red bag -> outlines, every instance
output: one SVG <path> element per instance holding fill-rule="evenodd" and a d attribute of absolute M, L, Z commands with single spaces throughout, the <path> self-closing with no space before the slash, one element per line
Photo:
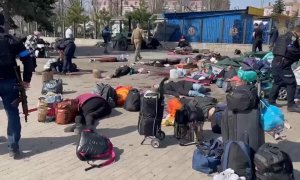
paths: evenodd
<path fill-rule="evenodd" d="M 72 99 L 67 99 L 57 104 L 56 109 L 55 107 L 56 120 L 55 120 L 57 124 L 62 124 L 60 125 L 68 124 L 72 122 L 74 122 L 76 115 L 78 111 L 78 100 Z"/>

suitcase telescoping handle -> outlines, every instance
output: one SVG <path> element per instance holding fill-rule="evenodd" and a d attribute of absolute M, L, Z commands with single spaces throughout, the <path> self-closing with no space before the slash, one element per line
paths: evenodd
<path fill-rule="evenodd" d="M 164 87 L 163 89 L 165 81 L 166 81 L 170 78 L 165 77 L 160 83 L 159 86 L 159 91 L 160 97 L 161 99 L 164 95 Z"/>

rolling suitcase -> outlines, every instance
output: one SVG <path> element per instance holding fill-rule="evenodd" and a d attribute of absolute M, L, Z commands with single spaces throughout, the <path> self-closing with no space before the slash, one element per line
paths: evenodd
<path fill-rule="evenodd" d="M 262 128 L 260 122 L 260 110 L 258 109 L 254 109 L 250 110 L 240 111 L 236 113 L 226 108 L 224 112 L 221 124 L 223 142 L 234 141 L 242 141 L 248 144 L 253 151 L 256 152 L 260 146 L 264 144 L 265 142 L 264 130 Z"/>
<path fill-rule="evenodd" d="M 147 91 L 142 95 L 141 100 L 141 107 L 139 115 L 138 127 L 138 131 L 140 135 L 145 135 L 144 140 L 140 143 L 142 144 L 144 143 L 147 138 L 148 138 L 152 139 L 151 144 L 154 148 L 158 148 L 159 146 L 159 140 L 163 140 L 165 138 L 165 134 L 161 129 L 161 123 L 163 118 L 164 106 L 164 99 L 163 86 L 164 82 L 169 78 L 164 78 L 162 82 L 160 84 L 159 88 L 157 92 L 149 91 Z"/>

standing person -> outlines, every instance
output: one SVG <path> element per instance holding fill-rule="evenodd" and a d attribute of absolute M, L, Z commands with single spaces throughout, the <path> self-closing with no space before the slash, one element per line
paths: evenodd
<path fill-rule="evenodd" d="M 67 29 L 65 32 L 65 38 L 68 39 L 72 39 L 74 42 L 75 44 L 75 37 L 73 31 L 73 26 L 71 26 L 68 28 Z M 76 58 L 75 54 L 74 56 L 76 49 L 76 45 L 75 48 L 74 53 L 72 58 Z"/>
<path fill-rule="evenodd" d="M 37 31 L 36 31 L 32 34 L 34 35 L 28 35 L 24 44 L 27 50 L 29 50 L 31 59 L 32 59 L 33 64 L 34 68 L 33 71 L 35 71 L 35 69 L 37 66 L 36 58 L 37 58 L 35 54 L 35 52 L 37 48 L 37 39 L 39 39 L 41 35 L 41 33 Z"/>
<path fill-rule="evenodd" d="M 293 63 L 299 61 L 300 57 L 300 45 L 299 41 L 300 29 L 300 25 L 297 25 L 292 32 L 288 32 L 284 35 L 279 36 L 278 40 L 276 42 L 273 52 L 274 56 L 274 60 L 272 62 L 272 74 L 274 79 L 274 83 L 269 97 L 269 103 L 277 106 L 276 101 L 280 88 L 285 86 L 287 90 L 287 97 L 288 105 L 287 110 L 290 112 L 296 112 L 300 113 L 300 107 L 296 105 L 294 100 L 295 98 L 296 87 L 297 85 L 295 77 L 291 67 Z"/>
<path fill-rule="evenodd" d="M 32 75 L 33 67 L 32 61 L 30 57 L 30 52 L 26 48 L 23 43 L 17 40 L 11 36 L 5 33 L 4 26 L 5 21 L 4 16 L 0 13 L 0 55 L 0 94 L 8 120 L 7 134 L 8 138 L 8 144 L 9 156 L 15 159 L 20 158 L 19 141 L 21 137 L 21 126 L 19 112 L 18 107 L 11 104 L 19 98 L 19 92 L 16 85 L 17 81 L 16 77 L 16 73 L 14 69 L 17 65 L 16 58 L 18 56 L 22 62 L 24 67 L 23 74 L 23 79 L 22 86 L 25 88 L 29 88 L 30 83 Z"/>
<path fill-rule="evenodd" d="M 263 32 L 262 30 L 256 22 L 254 25 L 254 29 L 253 36 L 254 40 L 252 50 L 252 52 L 256 52 L 257 48 L 258 48 L 259 51 L 262 51 L 263 36 Z"/>
<path fill-rule="evenodd" d="M 62 74 L 64 74 L 69 73 L 73 71 L 72 66 L 72 59 L 74 56 L 75 51 L 76 47 L 76 46 L 73 39 L 69 38 L 65 38 L 59 45 L 58 43 L 57 49 L 63 51 L 64 58 L 63 59 L 63 63 Z"/>
<path fill-rule="evenodd" d="M 69 26 L 65 32 L 65 38 L 68 38 L 73 39 L 74 37 L 73 32 L 73 28 L 71 25 L 70 28 Z"/>
<path fill-rule="evenodd" d="M 109 115 L 111 112 L 111 108 L 109 104 L 105 99 L 100 96 L 96 94 L 90 93 L 80 94 L 76 99 L 78 100 L 78 107 L 79 111 L 75 119 L 75 124 L 68 127 L 63 131 L 68 132 L 75 132 L 75 134 L 80 134 L 81 131 L 86 128 L 89 129 L 95 129 L 96 127 L 96 121 L 100 119 L 105 116 Z"/>
<path fill-rule="evenodd" d="M 133 30 L 131 40 L 131 44 L 132 42 L 135 46 L 135 62 L 136 62 L 142 59 L 140 52 L 141 48 L 141 46 L 143 39 L 143 30 L 141 28 L 140 24 L 137 24 L 137 25 L 136 29 Z"/>
<path fill-rule="evenodd" d="M 273 26 L 269 35 L 270 35 L 270 44 L 269 48 L 270 46 L 270 51 L 272 51 L 274 47 L 275 43 L 278 38 L 279 34 L 278 30 L 276 26 Z"/>
<path fill-rule="evenodd" d="M 102 31 L 102 35 L 104 42 L 104 54 L 108 54 L 108 49 L 107 51 L 108 45 L 109 41 L 110 43 L 111 37 L 111 33 L 109 29 L 109 27 L 107 24 L 104 29 Z"/>

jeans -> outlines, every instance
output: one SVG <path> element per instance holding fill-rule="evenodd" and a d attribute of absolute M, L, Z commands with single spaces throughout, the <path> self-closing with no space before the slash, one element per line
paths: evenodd
<path fill-rule="evenodd" d="M 189 96 L 194 97 L 198 96 L 205 97 L 204 93 L 203 95 L 205 89 L 203 85 L 202 84 L 198 84 L 194 83 L 192 87 L 193 90 L 190 90 L 188 94 Z"/>
<path fill-rule="evenodd" d="M 65 72 L 71 72 L 72 70 L 71 65 L 72 67 L 72 58 L 74 57 L 70 56 L 64 56 L 63 64 L 63 68 L 62 71 Z"/>
<path fill-rule="evenodd" d="M 252 52 L 256 52 L 257 48 L 259 51 L 262 51 L 262 42 L 263 44 L 262 40 L 254 40 L 254 42 L 252 48 Z"/>
<path fill-rule="evenodd" d="M 279 91 L 281 87 L 286 87 L 287 91 L 287 97 L 288 107 L 290 107 L 294 105 L 295 103 L 294 98 L 295 100 L 295 94 L 297 86 L 295 76 L 291 68 L 291 66 L 283 67 L 281 67 L 280 62 L 282 58 L 280 57 L 275 57 L 272 63 L 272 68 L 271 68 L 274 81 L 271 92 L 270 93 L 269 100 L 271 103 L 275 103 L 278 96 Z"/>
<path fill-rule="evenodd" d="M 104 53 L 107 54 L 108 52 L 108 48 L 109 42 L 106 40 L 104 40 Z"/>
<path fill-rule="evenodd" d="M 0 96 L 2 99 L 4 108 L 8 118 L 7 137 L 8 135 L 8 146 L 9 150 L 15 151 L 19 149 L 19 141 L 21 137 L 21 126 L 19 113 L 18 106 L 13 106 L 11 103 L 17 99 L 19 95 L 18 89 L 16 88 L 15 87 L 16 83 L 16 79 L 0 79 Z"/>

